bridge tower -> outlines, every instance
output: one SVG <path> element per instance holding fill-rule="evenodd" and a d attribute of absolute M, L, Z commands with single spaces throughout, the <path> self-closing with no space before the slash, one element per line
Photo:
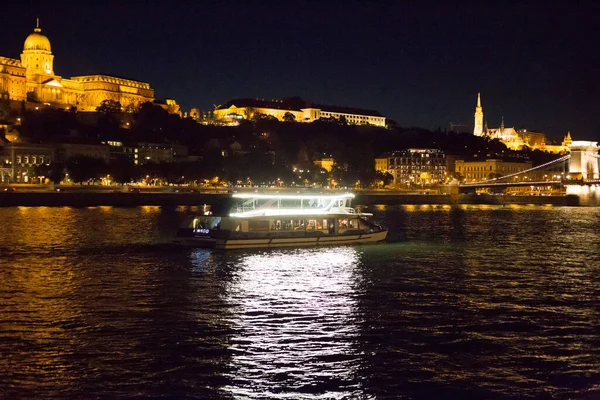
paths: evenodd
<path fill-rule="evenodd" d="M 584 141 L 571 141 L 573 142 L 569 145 L 571 154 L 569 166 L 569 174 L 577 174 L 581 173 L 583 179 L 600 179 L 600 157 L 598 153 L 600 149 L 598 142 Z"/>

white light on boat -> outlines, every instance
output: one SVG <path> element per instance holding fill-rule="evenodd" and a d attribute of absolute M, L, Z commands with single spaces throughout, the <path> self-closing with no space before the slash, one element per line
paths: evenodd
<path fill-rule="evenodd" d="M 321 199 L 339 199 L 354 198 L 355 194 L 347 193 L 335 195 L 319 194 L 297 194 L 293 195 L 283 194 L 268 194 L 246 193 L 237 193 L 232 195 L 233 198 L 248 199 L 296 199 L 300 200 Z"/>
<path fill-rule="evenodd" d="M 295 215 L 320 215 L 331 214 L 331 211 L 323 209 L 324 210 L 306 209 L 295 208 L 293 209 L 259 209 L 245 212 L 237 213 L 231 213 L 230 216 L 233 217 L 242 217 L 265 216 L 272 216 Z"/>

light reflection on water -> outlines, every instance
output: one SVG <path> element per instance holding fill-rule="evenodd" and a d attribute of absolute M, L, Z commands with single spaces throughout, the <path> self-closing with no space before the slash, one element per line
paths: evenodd
<path fill-rule="evenodd" d="M 310 392 L 326 393 L 328 388 L 335 389 L 327 398 L 346 398 L 360 393 L 356 380 L 358 351 L 353 345 L 359 334 L 357 322 L 354 317 L 356 310 L 355 287 L 355 269 L 358 264 L 357 249 L 350 247 L 337 247 L 314 250 L 303 249 L 299 250 L 267 251 L 240 257 L 237 266 L 236 278 L 227 286 L 226 299 L 232 304 L 230 322 L 236 333 L 229 341 L 234 352 L 230 364 L 234 372 L 230 378 L 237 384 L 226 389 L 240 398 L 272 398 L 285 390 L 290 393 L 286 397 L 311 397 L 316 394 Z"/>
<path fill-rule="evenodd" d="M 518 397 L 597 398 L 600 393 L 599 297 L 600 285 L 600 208 L 461 206 L 430 205 L 369 208 L 390 230 L 390 243 L 374 246 L 220 252 L 184 249 L 168 245 L 180 219 L 193 208 L 0 208 L 0 398 L 129 398 L 133 397 L 198 398 L 440 398 L 493 398 Z"/>

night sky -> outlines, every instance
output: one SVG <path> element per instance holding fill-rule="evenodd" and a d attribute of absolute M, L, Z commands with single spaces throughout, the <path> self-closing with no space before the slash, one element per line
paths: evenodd
<path fill-rule="evenodd" d="M 12 1 L 0 14 L 0 55 L 19 59 L 25 37 L 34 29 L 36 16 L 40 16 L 42 32 L 51 40 L 55 73 L 64 77 L 103 73 L 149 82 L 155 90 L 156 98 L 175 98 L 185 110 L 195 106 L 206 110 L 231 99 L 244 97 L 272 99 L 296 95 L 320 103 L 376 109 L 403 127 L 447 128 L 450 122 L 472 125 L 477 92 L 481 92 L 485 119 L 491 128 L 499 126 L 503 114 L 506 125 L 544 131 L 552 138 L 559 139 L 570 129 L 575 140 L 600 140 L 600 3 L 539 1 L 533 2 L 483 1 L 471 2 L 279 1 L 275 2 L 259 1 L 137 2 L 133 1 L 61 2 Z"/>

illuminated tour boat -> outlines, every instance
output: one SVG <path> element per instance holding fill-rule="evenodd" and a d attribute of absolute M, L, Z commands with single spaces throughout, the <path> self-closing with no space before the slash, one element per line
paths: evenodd
<path fill-rule="evenodd" d="M 371 220 L 372 214 L 357 211 L 349 205 L 354 197 L 352 193 L 336 194 L 273 194 L 239 193 L 231 195 L 237 203 L 228 216 L 216 216 L 206 212 L 202 215 L 197 215 L 186 220 L 178 232 L 176 242 L 187 245 L 220 249 L 262 248 L 376 243 L 385 240 L 388 230 Z"/>

